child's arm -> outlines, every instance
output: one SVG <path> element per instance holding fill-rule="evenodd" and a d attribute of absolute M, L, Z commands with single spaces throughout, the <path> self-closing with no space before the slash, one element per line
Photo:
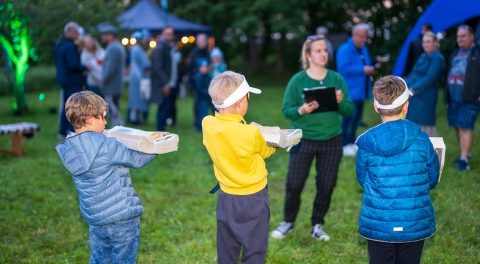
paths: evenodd
<path fill-rule="evenodd" d="M 363 158 L 363 151 L 360 149 L 358 149 L 356 160 L 356 166 L 357 180 L 359 184 L 363 187 L 364 187 L 364 184 L 366 172 L 367 170 L 365 162 Z"/>
<path fill-rule="evenodd" d="M 266 145 L 266 141 L 265 140 L 260 132 L 260 131 L 257 127 L 256 131 L 255 140 L 255 153 L 259 153 L 262 157 L 264 159 L 265 159 L 269 157 L 276 152 L 276 148 L 272 147 Z"/>
<path fill-rule="evenodd" d="M 111 153 L 114 153 L 111 159 L 111 163 L 117 165 L 122 165 L 131 168 L 139 168 L 144 166 L 150 162 L 157 157 L 157 154 L 148 154 L 136 151 L 129 149 L 122 144 L 118 142 L 115 138 L 107 138 L 107 140 L 111 140 L 115 142 L 110 142 L 108 151 Z"/>
<path fill-rule="evenodd" d="M 427 162 L 428 176 L 429 180 L 430 188 L 431 189 L 435 188 L 438 182 L 440 173 L 440 166 L 438 156 L 432 145 L 431 141 L 426 137 L 427 143 L 428 141 Z"/>

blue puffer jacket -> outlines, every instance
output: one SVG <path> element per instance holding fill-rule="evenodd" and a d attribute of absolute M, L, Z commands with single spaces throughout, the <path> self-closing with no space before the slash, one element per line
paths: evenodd
<path fill-rule="evenodd" d="M 431 236 L 436 231 L 435 213 L 430 197 L 429 191 L 435 187 L 439 178 L 439 164 L 438 157 L 426 133 L 421 131 L 419 126 L 409 120 L 397 120 L 384 123 L 369 130 L 359 137 L 357 141 L 358 148 L 357 159 L 357 180 L 364 189 L 362 204 L 359 221 L 359 229 L 362 236 L 368 239 L 385 242 L 402 243 L 425 239 Z"/>
<path fill-rule="evenodd" d="M 102 133 L 94 132 L 85 132 L 66 139 L 55 147 L 65 167 L 71 174 L 79 194 L 80 210 L 83 217 L 90 225 L 103 225 L 140 216 L 143 212 L 143 206 L 136 192 L 133 187 L 128 168 L 139 168 L 151 162 L 157 155 L 146 154 L 131 150 L 125 147 L 114 138 L 107 138 Z"/>

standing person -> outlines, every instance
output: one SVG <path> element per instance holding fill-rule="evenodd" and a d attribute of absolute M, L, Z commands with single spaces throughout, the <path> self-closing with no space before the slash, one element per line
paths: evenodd
<path fill-rule="evenodd" d="M 439 43 L 438 43 L 435 35 L 431 32 L 427 32 L 423 34 L 423 49 L 426 51 L 420 57 L 415 64 L 412 71 L 407 78 L 406 82 L 413 95 L 409 103 L 409 110 L 406 118 L 411 121 L 419 125 L 421 129 L 431 137 L 436 137 L 438 136 L 435 124 L 436 116 L 436 106 L 438 98 L 438 83 L 445 69 L 445 60 L 439 50 Z"/>
<path fill-rule="evenodd" d="M 217 247 L 218 263 L 238 263 L 239 255 L 242 250 L 242 263 L 264 263 L 268 244 L 269 221 L 270 213 L 267 182 L 268 184 L 266 164 L 264 160 L 274 154 L 276 149 L 267 145 L 258 127 L 247 123 L 244 118 L 247 111 L 250 93 L 260 94 L 260 90 L 249 86 L 244 76 L 231 71 L 227 71 L 215 77 L 212 81 L 208 90 L 213 102 L 219 110 L 214 116 L 207 116 L 202 120 L 203 134 L 203 142 L 213 162 L 215 176 L 219 183 L 211 192 L 212 194 L 220 188 L 220 192 L 218 196 L 216 213 L 217 221 Z"/>
<path fill-rule="evenodd" d="M 213 78 L 218 75 L 226 71 L 227 69 L 227 65 L 224 60 L 223 52 L 218 47 L 214 47 L 211 51 L 210 53 L 211 69 L 211 77 Z"/>
<path fill-rule="evenodd" d="M 420 263 L 425 240 L 433 235 L 436 229 L 435 214 L 429 192 L 437 185 L 439 178 L 439 162 L 438 157 L 426 133 L 421 131 L 419 126 L 405 119 L 409 106 L 408 99 L 411 94 L 402 78 L 390 75 L 382 78 L 376 82 L 373 90 L 375 111 L 381 115 L 382 123 L 361 135 L 357 140 L 358 150 L 356 161 L 357 180 L 364 190 L 359 220 L 359 230 L 361 235 L 367 239 L 370 263 L 415 264 Z"/>
<path fill-rule="evenodd" d="M 432 32 L 433 28 L 431 24 L 427 23 L 422 26 L 421 31 L 421 35 L 416 38 L 410 43 L 409 48 L 407 55 L 407 59 L 405 65 L 403 76 L 408 76 L 413 69 L 414 66 L 416 62 L 425 51 L 423 47 L 423 35 L 427 32 Z"/>
<path fill-rule="evenodd" d="M 198 132 L 202 132 L 202 128 L 201 121 L 208 115 L 208 111 L 211 107 L 212 103 L 212 100 L 208 93 L 209 86 L 212 79 L 209 73 L 210 68 L 209 67 L 208 60 L 204 59 L 197 60 L 199 70 L 195 78 L 195 98 L 197 98 L 197 102 L 196 106 L 197 106 L 196 112 L 197 116 L 194 118 L 197 122 L 195 125 L 195 130 Z"/>
<path fill-rule="evenodd" d="M 196 36 L 195 42 L 196 46 L 191 50 L 188 56 L 187 70 L 190 80 L 191 89 L 194 89 L 194 79 L 196 75 L 198 72 L 197 61 L 202 58 L 209 60 L 210 56 L 209 57 L 208 40 L 207 35 L 203 33 L 201 33 Z"/>
<path fill-rule="evenodd" d="M 189 89 L 194 91 L 195 87 L 195 83 L 194 79 L 198 72 L 197 61 L 202 58 L 209 60 L 209 56 L 208 39 L 206 34 L 201 33 L 196 36 L 195 44 L 197 44 L 191 51 L 188 56 L 187 71 L 189 78 Z M 199 114 L 196 113 L 197 105 L 197 99 L 194 92 L 194 106 L 193 104 L 194 118 Z M 194 130 L 196 124 L 202 121 L 194 119 L 194 125 L 193 123 Z"/>
<path fill-rule="evenodd" d="M 152 93 L 151 102 L 157 104 L 158 104 L 157 119 L 157 131 L 165 131 L 166 121 L 171 114 L 174 106 L 175 95 L 175 91 L 174 91 L 178 75 L 178 67 L 174 66 L 176 62 L 173 57 L 172 47 L 175 45 L 175 38 L 174 29 L 167 25 L 162 31 L 160 38 L 157 42 L 157 45 L 152 54 L 152 70 L 151 75 Z"/>
<path fill-rule="evenodd" d="M 457 43 L 459 48 L 454 51 L 450 59 L 450 63 L 448 71 L 448 80 L 444 91 L 447 105 L 447 115 L 449 126 L 455 127 L 461 151 L 460 157 L 455 160 L 458 165 L 457 170 L 462 171 L 469 170 L 470 168 L 468 161 L 473 144 L 473 131 L 480 107 L 480 79 L 478 77 L 480 66 L 480 50 L 479 46 L 475 44 L 473 30 L 469 25 L 461 25 L 457 31 Z"/>
<path fill-rule="evenodd" d="M 121 43 L 117 39 L 117 31 L 115 27 L 107 25 L 100 30 L 102 41 L 106 43 L 107 45 L 105 56 L 103 63 L 103 81 L 101 89 L 105 99 L 109 106 L 110 111 L 109 115 L 110 119 L 111 127 L 119 126 L 123 126 L 124 124 L 120 110 L 120 100 L 124 84 L 123 74 L 124 76 L 124 69 L 126 61 L 126 53 L 124 48 Z"/>
<path fill-rule="evenodd" d="M 336 61 L 338 71 L 345 80 L 352 100 L 354 105 L 354 110 L 351 116 L 343 118 L 342 128 L 343 142 L 343 152 L 344 156 L 356 156 L 357 147 L 355 144 L 356 136 L 356 132 L 362 120 L 364 104 L 365 100 L 370 99 L 371 95 L 371 76 L 376 72 L 371 60 L 366 44 L 369 34 L 369 25 L 362 23 L 355 25 L 352 29 L 352 36 L 347 41 L 338 48 Z"/>
<path fill-rule="evenodd" d="M 130 87 L 129 92 L 127 118 L 127 122 L 137 125 L 146 123 L 149 109 L 149 98 L 142 98 L 140 92 L 140 83 L 141 79 L 149 77 L 147 71 L 151 69 L 151 64 L 144 50 L 148 48 L 150 37 L 150 32 L 146 29 L 134 31 L 131 37 L 137 40 L 136 44 L 130 49 L 130 68 L 129 83 Z"/>
<path fill-rule="evenodd" d="M 64 35 L 62 35 L 55 45 L 54 50 L 54 58 L 56 69 L 56 80 L 62 89 L 62 96 L 60 116 L 60 127 L 58 135 L 59 138 L 64 138 L 67 136 L 67 132 L 73 132 L 74 128 L 68 121 L 65 114 L 65 103 L 70 95 L 82 90 L 84 83 L 84 74 L 87 69 L 88 68 L 81 64 L 80 53 L 74 42 L 79 36 L 78 30 L 80 26 L 74 22 L 69 22 L 64 27 Z"/>
<path fill-rule="evenodd" d="M 326 241 L 330 239 L 329 235 L 323 230 L 324 218 L 328 211 L 331 199 L 338 175 L 338 171 L 342 155 L 342 138 L 341 117 L 349 116 L 353 111 L 353 104 L 350 98 L 346 83 L 338 73 L 325 68 L 328 58 L 328 50 L 326 42 L 322 35 L 307 37 L 303 45 L 301 56 L 303 70 L 294 75 L 289 82 L 285 92 L 282 109 L 283 115 L 292 122 L 292 128 L 302 129 L 303 133 L 302 141 L 290 150 L 290 160 L 288 168 L 284 209 L 284 221 L 271 234 L 273 238 L 282 238 L 293 230 L 296 217 L 300 207 L 300 196 L 309 174 L 310 168 L 314 158 L 316 159 L 316 185 L 317 191 L 313 205 L 311 221 L 312 227 L 310 233 L 313 238 Z M 336 112 L 326 112 L 312 113 L 318 106 L 316 100 L 306 104 L 302 95 L 303 88 L 312 88 L 317 86 L 336 87 L 336 100 L 340 110 Z"/>
<path fill-rule="evenodd" d="M 327 45 L 329 60 L 329 61 L 326 66 L 327 68 L 331 68 L 332 65 L 331 65 L 334 61 L 334 52 L 333 45 L 329 39 L 328 40 L 329 29 L 323 26 L 319 26 L 316 30 L 316 35 L 321 35 L 325 38 Z"/>
<path fill-rule="evenodd" d="M 81 60 L 82 64 L 88 66 L 90 69 L 87 75 L 87 89 L 102 97 L 103 97 L 101 90 L 102 80 L 102 66 L 103 60 L 105 56 L 105 51 L 100 45 L 94 37 L 90 35 L 85 35 L 85 47 L 81 54 Z"/>
<path fill-rule="evenodd" d="M 67 139 L 54 146 L 65 168 L 70 172 L 79 196 L 80 204 L 80 211 L 84 219 L 89 225 L 90 263 L 135 263 L 140 241 L 140 217 L 144 210 L 142 203 L 133 187 L 128 168 L 140 168 L 151 162 L 157 155 L 138 152 L 129 149 L 112 137 L 106 137 L 103 133 L 106 124 L 105 115 L 108 111 L 108 106 L 101 97 L 89 91 L 83 91 L 72 95 L 66 102 L 66 111 L 67 117 L 75 129 L 75 133 L 70 134 Z"/>

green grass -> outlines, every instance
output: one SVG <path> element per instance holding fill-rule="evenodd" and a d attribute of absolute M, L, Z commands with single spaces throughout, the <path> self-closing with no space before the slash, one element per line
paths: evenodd
<path fill-rule="evenodd" d="M 57 139 L 57 115 L 49 113 L 49 109 L 58 106 L 58 91 L 47 91 L 43 102 L 37 100 L 38 92 L 29 94 L 31 114 L 20 117 L 12 117 L 10 108 L 12 97 L 0 97 L 0 124 L 27 121 L 39 123 L 42 129 L 38 135 L 24 142 L 25 157 L 16 158 L 0 153 L 0 263 L 87 263 L 89 259 L 88 226 L 79 213 L 78 195 L 70 176 L 63 166 L 54 149 Z M 203 145 L 201 134 L 192 131 L 192 99 L 178 100 L 179 111 L 178 126 L 170 131 L 180 135 L 179 152 L 162 155 L 144 168 L 131 171 L 132 180 L 146 210 L 141 219 L 141 243 L 138 256 L 138 263 L 216 263 L 216 228 L 215 211 L 217 195 L 211 195 L 207 192 L 216 184 L 211 162 Z M 332 238 L 328 243 L 315 241 L 309 235 L 311 210 L 315 189 L 313 167 L 302 197 L 303 201 L 297 220 L 295 231 L 283 240 L 270 239 L 267 256 L 267 263 L 368 263 L 366 240 L 359 235 L 357 221 L 361 203 L 362 189 L 356 181 L 354 158 L 344 158 L 341 163 L 338 181 L 324 228 Z M 480 258 L 480 228 L 479 224 L 480 184 L 480 149 L 476 143 L 471 161 L 472 171 L 458 174 L 451 162 L 460 153 L 454 132 L 446 123 L 445 107 L 438 103 L 438 132 L 444 137 L 447 147 L 446 163 L 441 181 L 431 194 L 436 213 L 437 231 L 433 237 L 427 240 L 422 263 L 476 263 Z M 246 120 L 268 125 L 289 126 L 289 122 L 282 117 L 281 108 L 284 87 L 264 87 L 262 95 L 252 97 Z M 276 154 L 267 160 L 271 209 L 271 229 L 281 223 L 288 155 L 284 150 L 278 150 Z M 365 122 L 371 127 L 381 122 L 378 115 L 374 113 L 370 101 L 365 108 Z M 149 124 L 140 128 L 153 131 L 156 108 L 152 107 Z M 0 135 L 0 148 L 9 148 L 9 137 Z M 123 114 L 127 103 L 125 95 L 122 102 Z M 480 136 L 478 127 L 474 136 L 479 143 Z"/>

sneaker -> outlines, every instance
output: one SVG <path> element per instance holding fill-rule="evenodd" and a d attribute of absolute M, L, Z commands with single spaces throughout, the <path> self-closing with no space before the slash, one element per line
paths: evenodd
<path fill-rule="evenodd" d="M 355 155 L 358 151 L 358 146 L 355 144 L 349 144 L 350 148 L 351 148 L 355 151 Z"/>
<path fill-rule="evenodd" d="M 351 157 L 356 155 L 356 153 L 355 149 L 350 146 L 352 145 L 347 145 L 343 147 L 343 156 Z"/>
<path fill-rule="evenodd" d="M 311 232 L 311 236 L 316 239 L 322 241 L 329 241 L 330 239 L 329 235 L 322 229 L 322 225 L 320 224 L 316 224 L 316 225 L 312 227 Z"/>
<path fill-rule="evenodd" d="M 285 235 L 293 231 L 294 225 L 293 223 L 285 222 L 281 222 L 280 226 L 271 233 L 272 238 L 283 239 Z"/>
<path fill-rule="evenodd" d="M 468 160 L 464 158 L 459 158 L 458 163 L 458 165 L 457 170 L 459 171 L 463 171 L 470 170 L 469 163 L 468 165 Z"/>
<path fill-rule="evenodd" d="M 462 157 L 459 157 L 455 159 L 454 162 L 455 163 L 459 163 L 459 162 L 461 158 Z M 468 159 L 469 159 L 473 156 L 472 152 L 470 152 L 467 158 Z"/>

